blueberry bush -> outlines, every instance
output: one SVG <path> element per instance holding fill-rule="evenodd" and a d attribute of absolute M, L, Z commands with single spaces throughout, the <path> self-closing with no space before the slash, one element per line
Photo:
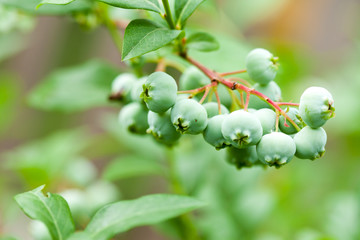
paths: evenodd
<path fill-rule="evenodd" d="M 2 163 L 4 167 L 0 194 L 4 193 L 3 205 L 0 209 L 5 223 L 0 222 L 0 239 L 71 240 L 142 239 L 182 239 L 186 240 L 285 239 L 313 240 L 328 239 L 357 239 L 360 235 L 357 225 L 360 221 L 360 197 L 349 191 L 328 193 L 323 198 L 321 186 L 332 186 L 323 182 L 335 171 L 318 169 L 337 156 L 326 153 L 328 143 L 327 124 L 334 127 L 336 86 L 318 81 L 305 85 L 290 85 L 297 65 L 306 65 L 306 60 L 290 60 L 288 53 L 265 43 L 260 46 L 221 32 L 222 26 L 217 26 L 212 17 L 216 11 L 227 13 L 227 21 L 240 16 L 234 15 L 234 9 L 241 7 L 237 1 L 185 0 L 0 0 L 0 58 L 6 59 L 23 49 L 25 35 L 35 31 L 37 20 L 45 21 L 58 17 L 72 22 L 77 34 L 101 34 L 109 37 L 118 65 L 103 60 L 77 56 L 81 47 L 91 40 L 86 37 L 72 38 L 66 42 L 76 47 L 72 49 L 66 45 L 50 53 L 66 51 L 70 59 L 85 59 L 83 63 L 73 62 L 50 73 L 26 95 L 26 101 L 33 108 L 45 113 L 53 125 L 41 127 L 55 129 L 49 136 L 34 140 L 4 152 Z M 0 96 L 5 99 L 4 112 L 11 117 L 11 97 L 11 81 L 17 76 L 10 74 L 0 76 L 6 88 Z M 68 121 L 64 130 L 57 129 L 73 115 L 82 116 L 91 126 Z M 326 198 L 326 209 L 311 206 L 309 211 L 301 212 L 312 202 L 317 204 Z M 252 4 L 275 11 L 281 6 L 270 6 L 258 0 Z M 22 228 L 15 234 L 10 227 L 16 224 Z M 242 9 L 243 24 L 250 20 Z M 209 28 L 203 18 L 215 25 Z M 335 145 L 340 143 L 331 139 L 330 144 Z M 35 54 L 30 61 L 38 61 Z"/>

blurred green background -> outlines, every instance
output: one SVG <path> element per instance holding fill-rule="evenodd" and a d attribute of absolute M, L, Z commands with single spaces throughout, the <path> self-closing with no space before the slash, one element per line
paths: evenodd
<path fill-rule="evenodd" d="M 254 47 L 267 48 L 280 58 L 280 71 L 276 80 L 281 87 L 284 101 L 298 102 L 301 94 L 308 86 L 323 86 L 333 93 L 337 115 L 324 126 L 328 136 L 327 150 L 324 157 L 315 161 L 293 159 L 291 163 L 280 169 L 256 167 L 239 171 L 225 162 L 223 151 L 216 151 L 205 143 L 201 137 L 184 137 L 174 151 L 179 174 L 189 193 L 209 203 L 208 207 L 197 214 L 197 226 L 205 239 L 218 240 L 246 239 L 267 240 L 289 239 L 304 240 L 336 239 L 343 240 L 360 239 L 360 122 L 360 2 L 356 0 L 211 0 L 207 0 L 189 21 L 189 27 L 212 33 L 221 44 L 220 50 L 212 53 L 189 52 L 191 56 L 217 71 L 229 71 L 243 68 L 246 54 Z M 128 66 L 120 61 L 120 56 L 106 29 L 97 25 L 91 14 L 67 16 L 32 16 L 22 9 L 8 7 L 5 0 L 0 0 L 0 211 L 0 236 L 13 236 L 19 239 L 47 239 L 46 236 L 39 236 L 41 225 L 30 221 L 20 210 L 13 199 L 14 195 L 46 183 L 46 191 L 61 192 L 73 200 L 71 206 L 80 229 L 94 211 L 104 204 L 121 199 L 130 199 L 150 193 L 169 191 L 164 175 L 164 159 L 170 154 L 150 138 L 134 136 L 122 131 L 117 124 L 118 105 L 107 103 L 106 98 L 110 90 L 111 79 L 120 72 L 129 71 Z M 169 221 L 154 228 L 140 227 L 115 239 L 180 239 L 173 222 Z M 134 10 L 114 10 L 112 16 L 126 21 L 144 13 Z M 149 63 L 144 69 L 149 73 L 155 67 Z M 180 74 L 174 69 L 169 69 L 177 78 Z M 82 74 L 73 73 L 74 69 L 83 69 Z M 84 19 L 94 27 L 84 26 Z"/>

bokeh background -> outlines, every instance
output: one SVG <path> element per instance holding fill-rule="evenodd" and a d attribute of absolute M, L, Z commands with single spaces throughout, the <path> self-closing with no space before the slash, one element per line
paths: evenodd
<path fill-rule="evenodd" d="M 265 47 L 280 57 L 280 71 L 276 80 L 281 87 L 284 100 L 298 102 L 301 94 L 308 86 L 323 86 L 333 94 L 337 116 L 324 126 L 328 136 L 327 150 L 324 157 L 315 161 L 295 159 L 283 168 L 277 169 L 256 167 L 239 171 L 226 163 L 222 151 L 216 152 L 199 137 L 185 137 L 175 149 L 179 174 L 189 193 L 209 203 L 208 207 L 197 215 L 197 224 L 205 239 L 252 239 L 267 240 L 290 239 L 305 240 L 336 239 L 343 240 L 360 239 L 360 122 L 360 2 L 356 0 L 216 0 L 207 0 L 189 20 L 189 27 L 212 33 L 221 44 L 220 50 L 212 53 L 190 52 L 192 56 L 211 68 L 221 71 L 229 71 L 243 68 L 245 55 L 254 47 Z M 25 11 L 2 5 L 0 0 L 0 236 L 13 236 L 19 239 L 44 239 L 42 226 L 29 220 L 20 210 L 13 199 L 15 195 L 46 183 L 46 191 L 61 193 L 73 199 L 79 228 L 84 224 L 95 210 L 104 204 L 123 199 L 130 199 L 151 193 L 168 192 L 168 187 L 159 167 L 166 156 L 166 150 L 148 138 L 133 136 L 121 130 L 117 123 L 116 116 L 120 108 L 117 104 L 105 103 L 109 88 L 103 87 L 100 96 L 104 98 L 104 103 L 96 107 L 78 109 L 71 111 L 39 107 L 47 98 L 36 99 L 33 95 L 38 88 L 55 70 L 81 65 L 92 59 L 100 59 L 109 64 L 104 68 L 109 77 L 130 69 L 120 60 L 120 56 L 106 29 L 102 26 L 84 27 L 84 16 L 33 16 Z M 120 235 L 115 239 L 181 239 L 170 221 L 154 228 L 142 227 Z M 60 96 L 69 96 L 68 106 L 74 104 L 73 99 L 85 102 L 93 97 L 85 94 L 81 84 L 76 83 L 76 75 L 68 75 L 75 79 L 69 79 L 62 84 Z M 134 10 L 114 11 L 113 16 L 125 22 L 144 13 Z M 116 166 L 125 167 L 124 173 L 111 172 Z M 147 64 L 144 71 L 153 71 L 153 64 Z M 179 72 L 174 69 L 168 69 L 178 78 Z M 86 204 L 80 198 L 88 195 Z"/>

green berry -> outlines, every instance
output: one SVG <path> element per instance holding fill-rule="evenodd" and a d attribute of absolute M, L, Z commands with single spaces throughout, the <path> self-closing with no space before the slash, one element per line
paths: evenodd
<path fill-rule="evenodd" d="M 265 108 L 263 109 L 257 110 L 257 111 L 253 113 L 259 120 L 261 124 L 263 131 L 263 135 L 273 132 L 275 130 L 276 118 L 276 113 L 272 110 Z"/>
<path fill-rule="evenodd" d="M 231 145 L 223 136 L 221 131 L 222 125 L 223 122 L 226 116 L 227 115 L 216 115 L 208 120 L 208 123 L 206 128 L 203 133 L 203 136 L 206 142 L 207 142 L 213 146 L 218 150 L 227 146 Z"/>
<path fill-rule="evenodd" d="M 258 91 L 262 93 L 272 100 L 276 102 L 281 100 L 281 89 L 273 80 L 266 85 L 254 84 L 253 88 Z M 248 107 L 251 108 L 258 109 L 267 108 L 271 108 L 270 105 L 256 96 L 251 94 Z"/>
<path fill-rule="evenodd" d="M 141 134 L 145 134 L 148 127 L 148 123 L 147 119 L 148 111 L 141 103 L 137 102 L 133 102 L 129 104 L 124 106 L 121 110 L 119 116 L 119 121 L 122 126 L 129 131 L 133 133 Z"/>
<path fill-rule="evenodd" d="M 119 95 L 120 99 L 125 101 L 127 103 L 131 101 L 131 95 L 130 95 L 132 87 L 137 80 L 136 76 L 134 74 L 128 73 L 122 73 L 116 77 L 112 83 L 111 92 L 113 94 Z"/>
<path fill-rule="evenodd" d="M 216 102 L 208 102 L 204 104 L 203 105 L 207 112 L 208 118 L 211 118 L 219 114 L 218 107 L 218 103 Z M 221 104 L 220 106 L 221 110 L 221 114 L 228 114 L 229 112 L 229 111 L 225 106 Z"/>
<path fill-rule="evenodd" d="M 274 80 L 278 69 L 277 58 L 274 57 L 272 53 L 271 53 L 267 50 L 260 48 L 258 48 L 253 50 L 247 55 L 246 60 L 246 68 L 249 75 L 251 79 L 260 84 L 265 85 Z"/>
<path fill-rule="evenodd" d="M 334 112 L 335 110 L 334 105 L 334 101 L 332 95 L 325 88 L 319 87 L 311 87 L 306 89 L 302 95 L 300 99 L 299 112 L 301 117 L 305 123 L 309 126 L 313 128 L 317 128 L 323 126 L 325 122 L 334 116 Z"/>
<path fill-rule="evenodd" d="M 143 91 L 140 96 L 143 98 L 145 103 L 149 110 L 158 113 L 162 113 L 166 111 L 175 104 L 177 96 L 177 85 L 173 77 L 163 72 L 154 72 L 147 78 L 143 86 Z"/>
<path fill-rule="evenodd" d="M 297 133 L 297 131 L 295 127 L 287 120 L 285 120 L 285 117 L 281 115 L 279 119 L 279 127 L 281 131 L 289 135 L 292 134 Z M 296 108 L 290 107 L 288 112 L 285 113 L 300 127 L 304 126 L 303 125 L 301 118 L 299 114 L 299 110 Z"/>
<path fill-rule="evenodd" d="M 296 150 L 296 146 L 294 140 L 289 136 L 283 133 L 279 132 L 272 132 L 272 133 L 264 135 L 258 144 L 256 148 L 258 156 L 261 162 L 270 166 L 279 167 L 289 162 L 294 156 Z"/>
<path fill-rule="evenodd" d="M 327 136 L 325 131 L 322 127 L 314 129 L 308 126 L 307 126 L 302 129 L 295 135 L 294 139 L 296 146 L 296 151 L 295 156 L 302 159 L 309 159 L 313 160 L 322 157 L 325 152 L 325 147 L 327 139 Z"/>
<path fill-rule="evenodd" d="M 263 132 L 261 124 L 259 120 L 252 114 L 248 112 L 241 110 L 237 110 L 227 115 L 223 122 L 222 127 L 222 133 L 225 139 L 230 142 L 233 146 L 238 148 L 242 148 L 257 144 L 261 138 Z"/>
<path fill-rule="evenodd" d="M 147 78 L 148 77 L 143 77 L 139 79 L 134 83 L 130 93 L 131 99 L 133 101 L 139 102 L 143 103 L 143 100 L 140 95 L 143 91 L 143 86 Z"/>
<path fill-rule="evenodd" d="M 154 135 L 153 136 L 157 141 L 166 145 L 171 146 L 177 142 L 181 135 L 179 132 L 177 132 L 171 121 L 170 116 L 170 110 L 166 111 L 168 112 L 162 113 L 157 113 L 150 111 L 149 110 L 148 116 L 148 120 L 149 128 L 147 129 L 147 133 Z"/>
<path fill-rule="evenodd" d="M 209 83 L 209 78 L 204 74 L 197 68 L 194 66 L 190 66 L 184 71 L 180 78 L 179 83 L 179 88 L 182 90 L 190 90 L 198 88 L 203 86 Z"/>
<path fill-rule="evenodd" d="M 234 165 L 239 169 L 243 168 L 244 167 L 251 167 L 254 165 L 263 164 L 259 162 L 256 150 L 256 146 L 251 146 L 246 148 L 240 149 L 233 147 L 231 147 L 227 148 L 226 155 L 227 162 Z"/>
<path fill-rule="evenodd" d="M 198 134 L 202 132 L 206 128 L 207 124 L 207 113 L 204 107 L 196 101 L 192 99 L 184 99 L 175 103 L 171 111 L 171 120 L 177 131 L 181 133 L 194 134 Z"/>

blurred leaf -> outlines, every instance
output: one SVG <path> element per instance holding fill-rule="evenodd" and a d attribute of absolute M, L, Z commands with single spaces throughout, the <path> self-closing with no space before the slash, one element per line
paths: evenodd
<path fill-rule="evenodd" d="M 14 55 L 20 51 L 24 48 L 24 38 L 21 34 L 17 33 L 10 33 L 4 34 L 0 33 L 0 61 L 4 60 Z"/>
<path fill-rule="evenodd" d="M 135 200 L 123 201 L 105 206 L 97 212 L 84 231 L 90 234 L 93 239 L 102 240 L 108 239 L 119 233 L 124 232 L 134 227 L 153 224 L 175 217 L 203 206 L 203 203 L 190 197 L 164 194 L 156 194 L 143 197 Z"/>
<path fill-rule="evenodd" d="M 151 175 L 160 175 L 164 174 L 164 170 L 161 165 L 154 161 L 149 159 L 144 159 L 144 157 L 137 155 L 128 155 L 130 156 L 121 157 L 116 159 L 108 164 L 105 169 L 103 174 L 103 178 L 109 181 L 112 181 L 126 178 L 142 176 Z"/>
<path fill-rule="evenodd" d="M 212 33 L 212 34 L 216 39 L 219 43 L 220 48 L 216 51 L 208 52 L 202 52 L 189 49 L 189 56 L 191 56 L 195 59 L 199 61 L 207 67 L 216 71 L 223 72 L 232 71 L 246 68 L 245 67 L 245 58 L 251 48 L 244 42 L 242 42 L 238 39 L 232 37 L 224 36 L 224 34 Z"/>
<path fill-rule="evenodd" d="M 0 236 L 0 240 L 17 240 L 17 238 L 9 236 L 2 236 L 4 237 Z"/>
<path fill-rule="evenodd" d="M 327 208 L 328 216 L 323 219 L 327 219 L 324 223 L 326 231 L 337 239 L 346 240 L 350 240 L 355 239 L 359 231 L 358 227 L 360 223 L 360 211 L 359 204 L 358 200 L 354 194 L 350 193 L 337 193 L 332 196 L 328 199 L 328 203 Z"/>
<path fill-rule="evenodd" d="M 172 30 L 159 26 L 155 23 L 149 20 L 142 19 L 138 19 L 130 22 L 125 31 L 123 48 L 122 55 L 122 61 L 127 60 L 144 54 L 158 49 L 166 45 L 172 41 L 180 35 L 183 32 L 179 30 Z"/>
<path fill-rule="evenodd" d="M 90 236 L 91 235 L 85 232 L 77 232 L 73 234 L 66 240 L 92 240 L 94 239 Z"/>
<path fill-rule="evenodd" d="M 40 4 L 42 0 L 0 0 L 0 4 L 4 4 L 5 6 L 9 6 L 14 7 L 32 14 L 49 15 L 63 15 L 79 11 L 83 11 L 91 9 L 93 5 L 93 1 L 91 0 L 76 0 L 66 5 L 59 5 L 51 4 L 45 5 L 40 8 L 36 9 L 36 7 Z"/>
<path fill-rule="evenodd" d="M 16 107 L 15 105 L 18 97 L 19 91 L 17 84 L 16 78 L 13 76 L 9 74 L 3 73 L 5 72 L 0 72 L 0 127 L 0 133 L 11 123 L 13 119 L 16 112 Z"/>
<path fill-rule="evenodd" d="M 225 3 L 222 6 L 225 14 L 233 20 L 237 27 L 243 29 L 257 22 L 263 21 L 268 18 L 275 15 L 279 11 L 290 1 L 288 0 L 271 0 L 273 1 L 263 0 L 242 1 L 236 0 L 231 0 L 223 2 Z"/>
<path fill-rule="evenodd" d="M 47 227 L 53 239 L 65 239 L 71 234 L 75 231 L 75 227 L 68 204 L 60 195 L 48 193 L 46 198 L 41 191 L 44 187 L 44 185 L 31 191 L 16 195 L 15 198 L 16 201 L 25 214 L 32 219 L 42 221 Z"/>
<path fill-rule="evenodd" d="M 32 220 L 29 225 L 30 233 L 34 240 L 52 240 L 51 234 L 50 233 L 46 225 L 42 222 L 38 220 Z"/>
<path fill-rule="evenodd" d="M 189 48 L 205 52 L 214 51 L 219 49 L 219 44 L 217 40 L 214 37 L 207 33 L 203 32 L 200 32 L 190 35 L 186 42 L 187 44 L 185 45 Z"/>
<path fill-rule="evenodd" d="M 196 9 L 201 3 L 205 1 L 206 0 L 176 0 L 175 3 L 175 8 L 176 24 L 178 26 L 183 26 L 188 18 L 189 18 Z"/>
<path fill-rule="evenodd" d="M 75 0 L 42 0 L 37 6 L 37 8 L 43 5 L 44 4 L 52 4 L 65 5 L 70 3 L 74 1 Z"/>
<path fill-rule="evenodd" d="M 54 110 L 62 112 L 72 112 L 84 110 L 98 106 L 107 105 L 108 103 L 107 97 L 110 91 L 112 82 L 119 72 L 111 66 L 101 61 L 93 60 L 80 65 L 55 71 L 51 74 L 31 92 L 28 99 L 30 104 L 35 107 L 46 110 Z"/>
<path fill-rule="evenodd" d="M 162 10 L 158 0 L 97 0 L 103 2 L 116 7 L 128 9 L 142 9 L 152 11 L 159 13 L 162 13 Z"/>
<path fill-rule="evenodd" d="M 40 140 L 38 140 L 12 150 L 5 154 L 6 164 L 11 168 L 21 173 L 29 185 L 33 186 L 40 183 L 41 184 L 48 183 L 58 176 L 62 174 L 67 162 L 77 158 L 77 154 L 89 143 L 89 136 L 82 130 L 68 131 L 58 132 Z"/>
<path fill-rule="evenodd" d="M 119 142 L 119 146 L 125 147 L 125 148 L 130 150 L 138 155 L 139 155 L 146 159 L 152 160 L 161 159 L 164 154 L 164 147 L 161 145 L 155 142 L 151 135 L 141 135 L 133 134 L 126 130 L 120 127 L 117 116 L 115 115 L 108 115 L 104 117 L 103 123 L 103 127 L 107 130 L 107 132 L 116 138 Z M 141 151 L 139 151 L 139 146 L 141 147 Z"/>

